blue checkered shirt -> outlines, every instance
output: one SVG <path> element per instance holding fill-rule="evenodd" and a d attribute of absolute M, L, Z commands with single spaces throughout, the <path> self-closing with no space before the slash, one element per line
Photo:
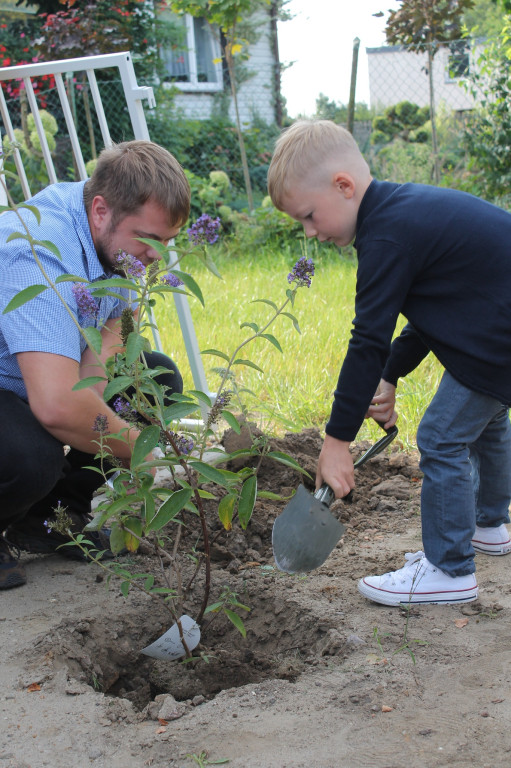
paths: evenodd
<path fill-rule="evenodd" d="M 11 390 L 26 400 L 27 393 L 16 358 L 17 353 L 31 351 L 59 354 L 79 362 L 87 344 L 53 289 L 49 288 L 20 307 L 5 314 L 3 310 L 18 292 L 31 285 L 43 285 L 47 284 L 26 240 L 18 239 L 6 242 L 10 234 L 24 230 L 14 211 L 0 215 L 0 388 Z M 37 246 L 36 251 L 49 278 L 54 281 L 59 275 L 70 274 L 80 276 L 93 283 L 106 277 L 94 248 L 83 199 L 84 182 L 52 184 L 27 202 L 39 209 L 40 225 L 33 212 L 23 208 L 19 210 L 32 236 L 38 240 L 51 241 L 59 250 L 61 259 L 44 247 Z M 124 299 L 107 296 L 96 300 L 100 308 L 95 319 L 82 315 L 72 291 L 73 282 L 62 282 L 56 287 L 82 328 L 93 325 L 100 328 L 108 318 L 118 317 L 126 305 Z M 127 290 L 114 289 L 115 293 L 127 296 Z"/>

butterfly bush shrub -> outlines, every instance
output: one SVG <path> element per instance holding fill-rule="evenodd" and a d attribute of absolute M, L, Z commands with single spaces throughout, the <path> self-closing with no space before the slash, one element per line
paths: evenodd
<path fill-rule="evenodd" d="M 104 399 L 124 421 L 140 430 L 129 463 L 118 461 L 108 448 L 109 426 L 107 417 L 99 415 L 91 426 L 99 468 L 105 482 L 94 517 L 82 534 L 72 534 L 66 508 L 55 509 L 55 519 L 46 521 L 48 527 L 69 535 L 69 546 L 79 547 L 110 579 L 117 576 L 123 596 L 135 587 L 162 602 L 178 626 L 188 656 L 179 618 L 199 602 L 194 619 L 200 624 L 223 612 L 244 636 L 245 626 L 239 612 L 248 610 L 231 590 L 223 588 L 217 596 L 213 596 L 210 550 L 213 522 L 205 505 L 216 498 L 204 485 L 219 487 L 218 517 L 227 532 L 235 525 L 247 529 L 258 496 L 273 496 L 257 488 L 257 461 L 234 472 L 221 468 L 233 458 L 268 457 L 302 471 L 290 456 L 270 449 L 269 440 L 260 440 L 232 455 L 210 445 L 220 423 L 241 432 L 240 415 L 248 415 L 237 376 L 242 367 L 261 368 L 246 355 L 246 348 L 261 337 L 283 352 L 277 337 L 268 331 L 281 317 L 300 331 L 293 309 L 298 290 L 310 286 L 315 267 L 311 259 L 301 256 L 283 280 L 284 296 L 279 304 L 268 298 L 254 300 L 268 307 L 268 317 L 263 325 L 248 321 L 241 323 L 248 336 L 231 352 L 206 347 L 201 354 L 221 359 L 221 366 L 215 369 L 221 379 L 215 394 L 194 390 L 167 395 L 166 387 L 154 379 L 162 369 L 149 369 L 144 356 L 150 351 L 154 305 L 177 291 L 205 304 L 203 294 L 194 277 L 182 267 L 188 256 L 194 253 L 216 276 L 220 276 L 209 251 L 220 235 L 220 220 L 204 214 L 188 227 L 188 244 L 178 247 L 151 240 L 141 240 L 158 251 L 161 258 L 147 268 L 130 254 L 120 251 L 113 255 L 116 274 L 90 284 L 77 275 L 64 275 L 53 281 L 45 273 L 37 253 L 37 247 L 49 248 L 61 260 L 61 255 L 53 244 L 34 240 L 19 211 L 26 206 L 39 218 L 36 208 L 11 201 L 0 209 L 16 211 L 21 227 L 16 236 L 26 240 L 41 271 L 41 284 L 16 294 L 4 311 L 12 311 L 45 290 L 54 291 L 65 304 L 59 283 L 72 281 L 72 295 L 82 316 L 93 322 L 98 316 L 98 300 L 116 288 L 127 288 L 129 297 L 119 322 L 122 348 L 105 363 L 101 362 L 102 335 L 94 323 L 82 329 L 70 307 L 66 308 L 102 367 L 100 375 L 83 378 L 74 389 L 104 384 Z M 110 529 L 110 548 L 117 559 L 105 560 L 87 537 L 87 530 Z M 123 555 L 136 553 L 141 549 L 151 556 L 152 568 L 141 573 Z M 199 423 L 198 432 L 185 429 L 185 423 Z M 195 537 L 183 536 L 184 528 L 193 528 Z M 115 437 L 128 442 L 128 429 Z M 202 590 L 197 602 L 196 588 Z"/>

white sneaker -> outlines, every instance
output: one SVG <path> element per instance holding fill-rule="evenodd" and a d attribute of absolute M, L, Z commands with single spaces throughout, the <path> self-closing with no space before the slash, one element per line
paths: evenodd
<path fill-rule="evenodd" d="M 415 553 L 408 553 L 404 556 L 407 561 L 406 565 L 397 571 L 386 573 L 381 576 L 370 576 L 360 580 L 357 587 L 363 596 L 375 602 L 386 605 L 395 606 L 403 604 L 437 604 L 444 603 L 449 604 L 470 602 L 476 599 L 478 595 L 478 589 L 475 574 L 452 577 L 430 563 L 422 551 Z"/>
<path fill-rule="evenodd" d="M 476 526 L 475 532 L 472 541 L 473 548 L 476 552 L 483 553 L 490 555 L 504 555 L 511 552 L 511 541 L 506 525 L 502 524 L 497 527 L 483 527 Z"/>

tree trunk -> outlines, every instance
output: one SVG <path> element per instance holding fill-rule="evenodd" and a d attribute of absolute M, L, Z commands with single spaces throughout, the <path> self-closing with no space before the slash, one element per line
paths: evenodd
<path fill-rule="evenodd" d="M 254 209 L 253 195 L 252 190 L 247 157 L 244 140 L 241 128 L 237 96 L 237 90 L 235 81 L 234 64 L 231 52 L 229 49 L 230 42 L 225 51 L 225 56 L 229 72 L 231 89 L 235 113 L 238 138 L 244 179 L 247 197 L 249 212 L 252 213 Z"/>
<path fill-rule="evenodd" d="M 440 180 L 440 172 L 438 146 L 436 128 L 435 103 L 434 94 L 433 71 L 433 62 L 434 56 L 431 49 L 431 46 L 428 46 L 428 66 L 429 88 L 430 110 L 430 115 L 432 135 L 433 161 L 434 163 L 434 176 L 435 184 L 439 186 Z"/>

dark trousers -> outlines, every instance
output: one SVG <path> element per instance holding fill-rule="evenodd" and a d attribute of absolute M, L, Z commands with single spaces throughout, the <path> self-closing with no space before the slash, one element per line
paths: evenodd
<path fill-rule="evenodd" d="M 95 466 L 94 455 L 73 449 L 64 456 L 64 446 L 40 425 L 32 413 L 28 404 L 11 391 L 0 389 L 0 533 L 13 523 L 17 523 L 26 517 L 33 524 L 54 517 L 53 511 L 59 504 L 76 514 L 89 514 L 94 491 L 104 483 L 103 475 L 85 467 Z M 160 373 L 154 378 L 158 383 L 167 387 L 166 398 L 171 401 L 172 392 L 182 392 L 183 386 L 182 378 L 176 366 L 170 358 L 158 352 L 152 352 L 145 355 L 149 368 L 162 366 L 168 369 L 168 373 Z"/>

